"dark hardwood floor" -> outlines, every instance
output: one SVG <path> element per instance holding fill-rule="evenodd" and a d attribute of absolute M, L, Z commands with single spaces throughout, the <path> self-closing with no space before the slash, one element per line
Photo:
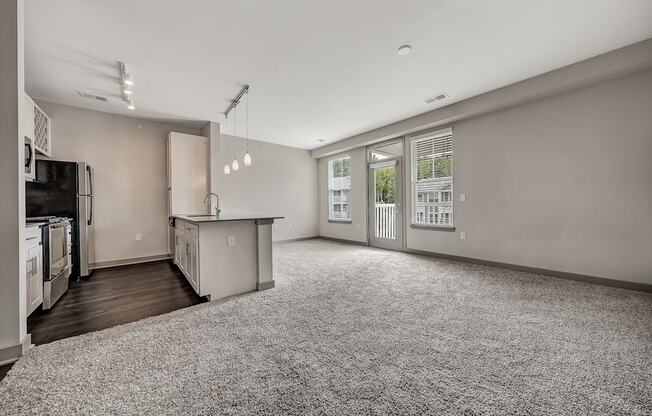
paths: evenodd
<path fill-rule="evenodd" d="M 202 299 L 197 296 L 185 278 L 170 261 L 158 261 L 147 263 L 96 270 L 89 278 L 76 282 L 72 282 L 68 291 L 50 311 L 37 310 L 27 319 L 28 331 L 31 335 L 32 343 L 38 345 L 139 320 L 148 317 L 162 314 L 200 303 Z M 0 366 L 0 381 L 5 376 L 11 365 Z"/>

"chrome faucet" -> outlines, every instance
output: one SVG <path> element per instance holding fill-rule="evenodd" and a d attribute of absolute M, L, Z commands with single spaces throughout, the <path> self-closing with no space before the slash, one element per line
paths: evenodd
<path fill-rule="evenodd" d="M 215 196 L 216 197 L 215 216 L 219 218 L 219 215 L 221 211 L 219 207 L 219 196 L 216 194 L 211 192 L 211 193 L 206 194 L 203 203 L 206 204 L 208 203 L 210 206 L 211 196 Z"/>

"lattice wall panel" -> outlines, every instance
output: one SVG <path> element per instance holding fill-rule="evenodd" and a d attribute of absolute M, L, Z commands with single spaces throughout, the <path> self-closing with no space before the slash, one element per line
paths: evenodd
<path fill-rule="evenodd" d="M 46 152 L 49 152 L 49 125 L 47 117 L 36 107 L 34 107 L 34 141 L 36 146 L 42 149 Z"/>

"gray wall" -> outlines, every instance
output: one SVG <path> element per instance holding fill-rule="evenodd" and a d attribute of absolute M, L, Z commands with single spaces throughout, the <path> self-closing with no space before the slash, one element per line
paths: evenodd
<path fill-rule="evenodd" d="M 455 215 L 456 233 L 406 228 L 406 248 L 642 283 L 652 283 L 652 221 L 649 217 L 652 210 L 652 72 L 648 70 L 506 109 L 452 123 L 454 131 Z M 326 172 L 320 168 L 320 209 L 327 209 L 323 199 L 327 197 Z M 330 228 L 328 237 L 350 238 L 351 226 L 336 233 Z M 406 190 L 410 189 L 409 160 L 406 156 Z M 410 192 L 406 192 L 406 214 L 410 212 Z M 459 193 L 466 193 L 466 202 L 459 202 Z M 459 231 L 466 231 L 466 240 L 460 240 Z"/>
<path fill-rule="evenodd" d="M 281 216 L 285 219 L 275 221 L 272 240 L 277 241 L 316 236 L 318 232 L 317 223 L 318 201 L 317 161 L 311 158 L 309 151 L 253 140 L 249 140 L 249 149 L 253 162 L 251 167 L 245 167 L 242 161 L 246 146 L 244 138 L 222 134 L 219 140 L 219 151 L 215 154 L 214 143 L 211 143 L 213 160 L 211 169 L 212 173 L 211 189 L 219 194 L 222 212 L 226 214 L 255 214 Z M 236 154 L 240 163 L 240 171 L 228 175 L 223 174 L 223 168 L 226 161 L 231 162 Z"/>
<path fill-rule="evenodd" d="M 167 255 L 166 160 L 166 141 L 168 132 L 172 130 L 185 133 L 202 135 L 200 131 L 181 126 L 121 116 L 42 101 L 37 102 L 52 119 L 53 145 L 53 158 L 58 160 L 85 161 L 95 167 L 95 229 L 96 263 L 109 262 L 145 257 Z M 136 241 L 136 233 L 142 234 L 142 241 Z"/>
<path fill-rule="evenodd" d="M 17 358 L 23 352 L 17 346 L 24 341 L 26 334 L 26 321 L 25 310 L 26 296 L 24 234 L 25 221 L 24 198 L 24 152 L 23 117 L 24 63 L 24 37 L 23 0 L 7 0 L 0 3 L 0 82 L 0 189 L 2 193 L 0 201 L 0 363 Z"/>
<path fill-rule="evenodd" d="M 652 253 L 652 95 L 652 71 L 635 75 L 454 124 L 454 173 L 456 234 L 408 228 L 406 235 L 409 248 L 636 282 L 652 283 L 652 257 L 644 253 Z M 459 193 L 466 193 L 466 202 L 459 202 Z M 466 231 L 466 240 L 459 240 L 459 231 Z M 411 200 L 406 201 L 409 213 Z"/>

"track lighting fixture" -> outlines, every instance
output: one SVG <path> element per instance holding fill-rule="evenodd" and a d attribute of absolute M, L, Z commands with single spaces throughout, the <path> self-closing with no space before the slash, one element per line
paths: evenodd
<path fill-rule="evenodd" d="M 123 101 L 127 102 L 127 107 L 130 111 L 135 109 L 133 98 L 133 86 L 135 85 L 134 78 L 132 74 L 126 72 L 126 64 L 123 62 L 119 62 L 120 79 L 120 83 L 122 88 L 122 95 Z"/>
<path fill-rule="evenodd" d="M 246 148 L 246 152 L 243 158 L 244 165 L 247 166 L 251 166 L 252 162 L 252 159 L 250 154 L 248 150 L 249 135 L 248 122 L 248 104 L 249 90 L 247 87 L 246 98 Z"/>
<path fill-rule="evenodd" d="M 124 81 L 124 84 L 131 86 L 135 85 L 135 83 L 133 75 L 128 73 L 125 73 L 123 81 Z"/>
<path fill-rule="evenodd" d="M 230 112 L 234 110 L 234 136 L 237 136 L 237 119 L 235 118 L 237 115 L 237 107 L 241 99 L 246 95 L 246 149 L 243 159 L 244 166 L 252 166 L 252 157 L 248 150 L 249 135 L 248 122 L 248 107 L 249 85 L 245 85 L 235 99 L 231 103 L 224 113 L 226 119 L 227 127 L 228 129 L 228 117 Z M 228 163 L 225 167 L 225 174 L 228 167 L 230 171 L 238 171 L 240 166 L 236 155 L 230 167 Z"/>

